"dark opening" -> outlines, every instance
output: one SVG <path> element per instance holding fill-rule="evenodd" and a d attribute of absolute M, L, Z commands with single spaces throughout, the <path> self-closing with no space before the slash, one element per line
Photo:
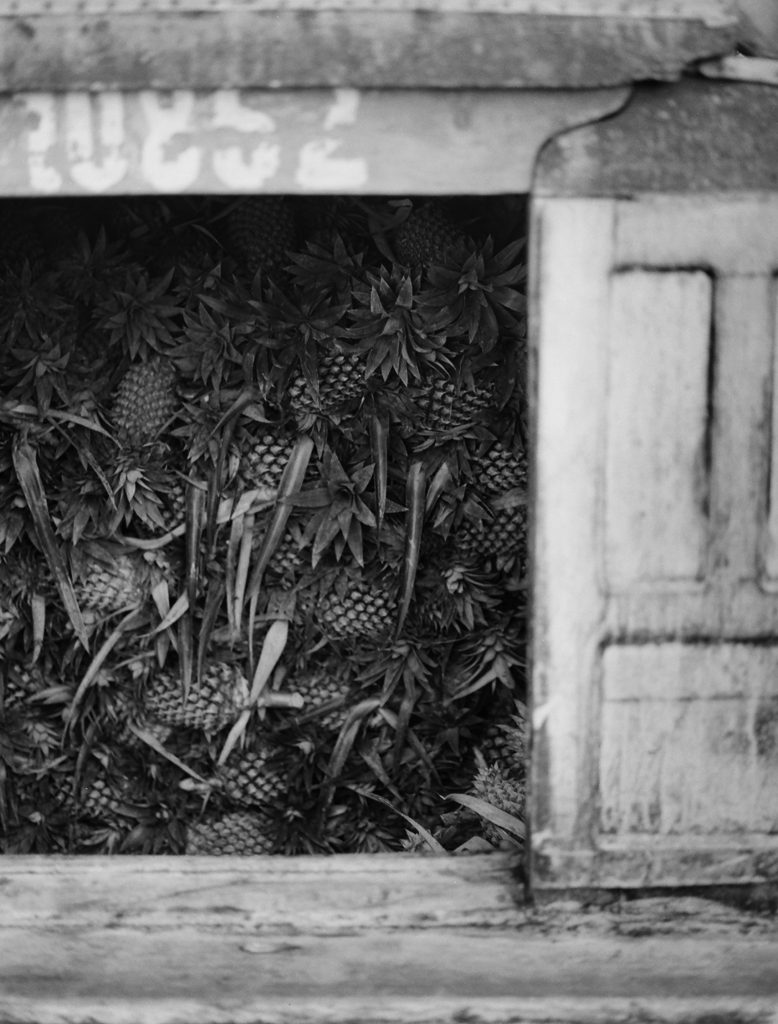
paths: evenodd
<path fill-rule="evenodd" d="M 417 198 L 264 196 L 4 201 L 0 206 L 0 646 L 0 847 L 4 853 L 306 853 L 440 850 L 466 852 L 522 845 L 527 747 L 527 551 L 526 204 L 523 196 Z"/>

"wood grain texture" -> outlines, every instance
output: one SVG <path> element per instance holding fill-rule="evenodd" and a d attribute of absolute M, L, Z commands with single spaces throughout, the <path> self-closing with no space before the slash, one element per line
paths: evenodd
<path fill-rule="evenodd" d="M 593 689 L 597 673 L 600 624 L 605 610 L 599 579 L 600 522 L 599 511 L 600 450 L 604 442 L 603 410 L 605 406 L 606 355 L 604 313 L 608 306 L 609 277 L 613 262 L 614 201 L 570 200 L 533 201 L 531 226 L 530 289 L 533 366 L 537 406 L 534 427 L 535 530 L 533 544 L 534 671 L 533 688 L 535 738 L 532 795 L 533 844 L 540 846 L 548 833 L 566 842 L 588 826 L 595 764 L 588 761 L 596 750 L 597 703 Z"/>
<path fill-rule="evenodd" d="M 775 462 L 774 275 L 778 260 L 778 199 L 771 193 L 706 196 L 638 194 L 628 199 L 535 198 L 533 204 L 535 334 L 538 371 L 536 537 L 535 546 L 536 684 L 532 877 L 538 886 L 744 884 L 778 879 L 778 771 L 774 762 L 776 708 L 774 638 L 778 630 L 778 601 L 770 560 L 774 505 L 767 501 Z M 693 694 L 688 687 L 734 681 L 742 690 Z"/>
<path fill-rule="evenodd" d="M 66 926 L 162 926 L 184 908 L 187 922 L 257 934 L 267 931 L 301 930 L 313 934 L 339 933 L 368 927 L 415 928 L 519 924 L 522 889 L 510 860 L 501 855 L 466 858 L 436 858 L 384 855 L 356 855 L 341 857 L 186 858 L 6 857 L 0 864 L 0 891 L 3 901 L 3 924 L 17 926 L 49 922 Z"/>
<path fill-rule="evenodd" d="M 709 501 L 706 457 L 709 406 L 708 385 L 713 316 L 713 283 L 704 271 L 634 270 L 619 271 L 611 278 L 608 344 L 608 381 L 605 471 L 605 560 L 610 590 L 619 590 L 648 583 L 693 584 L 704 576 L 708 534 L 707 511 Z"/>
<path fill-rule="evenodd" d="M 778 185 L 778 134 L 773 130 L 778 116 L 778 90 L 769 85 L 726 83 L 688 79 L 676 85 L 636 87 L 631 103 L 621 117 L 557 137 L 544 151 L 538 165 L 536 188 L 539 195 L 630 195 L 643 192 L 732 193 L 738 190 L 775 190 Z"/>
<path fill-rule="evenodd" d="M 603 657 L 603 716 L 600 758 L 600 827 L 603 834 L 646 833 L 668 835 L 775 834 L 778 826 L 778 647 L 742 644 L 645 644 L 607 647 Z"/>
<path fill-rule="evenodd" d="M 148 7 L 122 7 L 101 12 L 80 9 L 77 2 L 54 10 L 20 4 L 0 17 L 0 87 L 2 91 L 283 87 L 384 87 L 487 88 L 602 87 L 651 78 L 673 81 L 693 60 L 725 54 L 734 48 L 737 25 L 722 3 L 712 1 L 707 16 L 697 3 L 688 8 L 670 3 L 640 4 L 635 14 L 625 5 L 583 5 L 576 10 L 558 3 L 536 5 L 519 11 L 425 5 L 249 4 Z"/>
<path fill-rule="evenodd" d="M 341 89 L 277 90 L 233 90 L 222 88 L 211 91 L 178 90 L 175 94 L 111 92 L 27 93 L 0 97 L 0 130 L 5 143 L 0 152 L 0 193 L 7 195 L 84 195 L 170 193 L 444 194 L 454 192 L 477 194 L 528 191 L 538 149 L 556 132 L 618 109 L 627 99 L 627 88 L 571 92 L 567 90 L 507 92 L 490 90 L 446 92 L 429 90 L 387 91 Z"/>
<path fill-rule="evenodd" d="M 571 901 L 518 910 L 510 922 L 484 916 L 478 926 L 439 920 L 432 926 L 407 910 L 401 917 L 382 913 L 396 890 L 419 901 L 419 879 L 433 890 L 490 862 L 492 883 L 504 890 L 513 886 L 512 866 L 505 857 L 475 858 L 471 869 L 454 858 L 379 858 L 371 871 L 368 857 L 312 858 L 309 863 L 271 858 L 243 860 L 133 858 L 72 860 L 10 857 L 0 884 L 5 908 L 18 911 L 0 922 L 0 1018 L 7 1024 L 172 1024 L 186 1019 L 191 1024 L 335 1024 L 355 1021 L 416 1024 L 448 1021 L 519 1022 L 701 1022 L 713 1014 L 736 1014 L 737 1024 L 770 1022 L 778 992 L 776 921 L 701 900 L 686 900 L 675 909 L 664 900 L 613 902 L 602 912 Z M 67 904 L 24 911 L 25 898 L 33 901 L 47 871 L 57 875 L 62 889 L 70 888 Z M 332 881 L 350 879 L 350 901 L 366 911 L 350 925 L 340 916 L 345 889 Z M 327 910 L 332 916 L 330 927 L 315 927 Z M 286 914 L 272 911 L 288 898 Z M 243 902 L 243 915 L 234 913 L 234 902 Z"/>

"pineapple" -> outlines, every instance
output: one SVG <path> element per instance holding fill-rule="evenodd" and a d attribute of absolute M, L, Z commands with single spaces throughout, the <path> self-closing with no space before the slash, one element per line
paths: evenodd
<path fill-rule="evenodd" d="M 208 732 L 213 732 L 233 722 L 247 704 L 249 693 L 248 681 L 236 666 L 223 661 L 213 663 L 205 670 L 199 683 L 192 683 L 186 702 L 183 698 L 180 681 L 177 675 L 165 672 L 158 673 L 151 680 L 143 696 L 142 703 L 144 714 L 157 722 L 172 726 L 200 728 Z"/>
<path fill-rule="evenodd" d="M 218 818 L 204 819 L 188 826 L 185 853 L 189 855 L 248 855 L 269 854 L 275 852 L 278 845 L 273 829 L 264 815 L 255 813 L 241 812 L 232 812 Z"/>
<path fill-rule="evenodd" d="M 414 599 L 413 612 L 420 625 L 437 633 L 453 630 L 457 631 L 470 630 L 487 624 L 491 611 L 499 605 L 502 591 L 491 575 L 463 562 L 454 562 L 442 568 L 431 568 L 418 579 Z"/>
<path fill-rule="evenodd" d="M 100 616 L 108 615 L 143 603 L 148 597 L 153 585 L 153 575 L 147 562 L 137 554 L 119 553 L 112 559 L 92 559 L 74 581 L 75 592 L 81 609 L 90 611 Z"/>
<path fill-rule="evenodd" d="M 60 807 L 69 814 L 98 821 L 114 823 L 123 819 L 134 818 L 138 810 L 136 787 L 114 768 L 106 769 L 100 766 L 99 770 L 81 784 L 76 792 L 72 776 L 59 773 L 49 776 L 49 785 Z"/>
<path fill-rule="evenodd" d="M 331 413 L 346 403 L 364 395 L 367 389 L 365 377 L 365 363 L 361 356 L 333 350 L 322 356 L 318 364 L 318 389 L 315 389 L 303 375 L 299 375 L 291 381 L 287 392 L 290 406 L 296 414 L 315 413 Z"/>
<path fill-rule="evenodd" d="M 141 445 L 155 439 L 176 410 L 177 404 L 174 385 L 176 377 L 173 365 L 163 358 L 155 357 L 144 363 L 137 363 L 130 367 L 119 383 L 112 410 L 112 421 L 120 441 L 133 446 Z"/>
<path fill-rule="evenodd" d="M 0 710 L 5 714 L 23 709 L 26 705 L 29 698 L 34 692 L 36 688 L 35 680 L 29 671 L 13 665 L 8 671 L 7 676 L 0 681 L 2 685 L 2 702 L 0 706 Z"/>
<path fill-rule="evenodd" d="M 463 241 L 464 237 L 439 204 L 432 202 L 412 211 L 408 217 L 397 230 L 395 237 L 395 250 L 401 263 L 414 268 L 423 267 L 442 261 L 447 251 Z"/>
<path fill-rule="evenodd" d="M 480 766 L 472 782 L 472 794 L 498 809 L 519 819 L 523 816 L 526 797 L 526 789 L 524 783 L 512 778 L 500 765 Z M 484 821 L 484 835 L 492 844 L 499 845 L 501 838 L 500 832 L 489 822 Z"/>
<path fill-rule="evenodd" d="M 472 387 L 466 387 L 448 379 L 436 379 L 424 390 L 421 403 L 423 411 L 422 426 L 429 430 L 440 432 L 458 431 L 483 419 L 486 411 L 494 407 L 496 400 L 496 388 L 492 382 L 476 384 Z"/>
<path fill-rule="evenodd" d="M 488 726 L 479 745 L 480 752 L 488 767 L 498 766 L 510 777 L 518 780 L 524 777 L 528 760 L 528 748 L 529 742 L 526 706 L 517 702 L 518 715 L 513 719 L 513 724 L 492 724 Z"/>
<path fill-rule="evenodd" d="M 516 506 L 496 509 L 492 518 L 466 520 L 455 534 L 459 552 L 466 557 L 471 557 L 514 554 L 526 547 L 527 527 L 527 514 L 526 503 Z"/>
<path fill-rule="evenodd" d="M 135 694 L 121 691 L 114 696 L 113 707 L 114 724 L 111 730 L 110 741 L 124 747 L 135 748 L 144 745 L 142 740 L 136 735 L 135 729 L 150 733 L 155 739 L 164 744 L 170 735 L 171 727 L 163 723 L 154 721 L 147 716 L 142 702 Z"/>
<path fill-rule="evenodd" d="M 286 436 L 278 436 L 269 432 L 264 432 L 257 437 L 244 430 L 237 439 L 240 456 L 240 478 L 247 489 L 267 487 L 277 489 L 284 471 L 294 448 L 294 438 Z"/>
<path fill-rule="evenodd" d="M 395 606 L 388 590 L 379 584 L 357 579 L 348 583 L 346 588 L 337 587 L 319 599 L 314 612 L 316 622 L 322 633 L 330 640 L 378 640 L 389 636 L 395 619 Z"/>
<path fill-rule="evenodd" d="M 216 779 L 222 793 L 233 803 L 241 807 L 262 808 L 275 803 L 285 790 L 285 780 L 278 772 L 268 767 L 268 762 L 272 756 L 272 751 L 262 750 L 245 753 L 231 759 L 217 770 Z"/>
<path fill-rule="evenodd" d="M 294 214 L 290 205 L 282 196 L 258 196 L 245 199 L 230 212 L 227 223 L 228 246 L 239 259 L 247 273 L 252 277 L 261 269 L 271 270 L 283 265 L 288 251 L 296 246 L 296 231 Z"/>
<path fill-rule="evenodd" d="M 348 667 L 339 662 L 332 662 L 323 666 L 304 670 L 292 678 L 289 683 L 290 690 L 300 695 L 304 700 L 303 710 L 298 719 L 299 723 L 312 722 L 326 730 L 336 731 L 340 729 L 348 712 L 351 689 L 347 676 L 343 669 Z"/>
<path fill-rule="evenodd" d="M 302 548 L 302 537 L 299 525 L 295 523 L 287 525 L 287 530 L 274 550 L 267 567 L 269 572 L 275 576 L 287 579 L 295 579 L 310 566 L 310 551 L 304 552 Z M 263 532 L 256 541 L 255 548 L 259 548 L 264 538 Z"/>
<path fill-rule="evenodd" d="M 9 635 L 20 621 L 20 615 L 19 610 L 14 601 L 4 594 L 0 596 L 0 639 Z"/>
<path fill-rule="evenodd" d="M 509 490 L 527 486 L 527 462 L 525 454 L 517 455 L 504 445 L 500 443 L 496 443 L 479 459 L 476 471 L 476 481 L 487 494 L 501 494 Z"/>
<path fill-rule="evenodd" d="M 186 515 L 187 496 L 186 483 L 181 477 L 175 475 L 166 482 L 165 487 L 158 492 L 160 503 L 160 512 L 164 530 L 168 532 L 185 523 Z"/>

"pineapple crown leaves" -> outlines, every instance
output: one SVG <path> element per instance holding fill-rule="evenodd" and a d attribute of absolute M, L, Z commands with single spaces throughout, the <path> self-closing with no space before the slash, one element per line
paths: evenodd
<path fill-rule="evenodd" d="M 498 608 L 502 597 L 502 587 L 494 574 L 485 573 L 473 565 L 463 561 L 453 561 L 447 566 L 429 565 L 419 580 L 415 599 L 418 612 L 423 616 L 433 619 L 435 626 L 442 631 L 452 630 L 457 633 L 467 632 L 487 626 L 494 609 Z"/>
<path fill-rule="evenodd" d="M 231 383 L 234 376 L 242 370 L 244 358 L 242 349 L 253 325 L 234 320 L 213 307 L 209 308 L 201 301 L 196 313 L 185 311 L 183 317 L 183 340 L 170 349 L 168 354 L 182 373 L 191 380 L 199 381 L 218 390 L 226 383 Z"/>
<path fill-rule="evenodd" d="M 112 492 L 111 499 L 113 514 L 108 526 L 108 532 L 112 534 L 122 525 L 129 525 L 136 520 L 152 531 L 162 531 L 166 529 L 163 509 L 165 496 L 170 486 L 170 473 L 161 465 L 150 459 L 144 460 L 128 453 L 127 457 L 118 459 L 110 479 Z"/>
<path fill-rule="evenodd" d="M 111 343 L 119 343 L 132 359 L 152 351 L 160 353 L 173 342 L 173 336 L 179 332 L 181 309 L 168 290 L 173 276 L 173 269 L 157 280 L 151 279 L 144 269 L 127 269 L 120 287 L 116 287 L 96 308 L 99 326 L 107 331 Z"/>
<path fill-rule="evenodd" d="M 429 318 L 430 328 L 465 338 L 471 344 L 477 341 L 482 350 L 487 351 L 495 346 L 501 328 L 512 328 L 526 314 L 526 298 L 518 288 L 526 279 L 526 267 L 517 261 L 524 244 L 524 239 L 512 243 L 495 254 L 493 240 L 489 238 L 475 251 L 458 248 L 451 252 L 444 262 L 429 269 L 427 287 L 419 297 L 419 304 Z"/>
<path fill-rule="evenodd" d="M 449 701 L 460 700 L 486 687 L 498 684 L 510 690 L 515 688 L 517 680 L 526 673 L 526 658 L 521 639 L 523 632 L 508 616 L 501 621 L 490 624 L 486 629 L 472 633 L 464 639 L 453 663 L 451 676 L 448 681 Z"/>
<path fill-rule="evenodd" d="M 330 248 L 311 242 L 306 243 L 305 251 L 290 254 L 291 263 L 289 267 L 293 288 L 301 297 L 316 296 L 323 296 L 337 304 L 348 304 L 354 282 L 363 276 L 363 253 L 351 251 L 339 233 L 334 233 Z"/>
<path fill-rule="evenodd" d="M 326 343 L 342 335 L 343 329 L 340 325 L 350 306 L 350 301 L 336 301 L 330 294 L 315 292 L 286 296 L 277 285 L 269 283 L 265 308 L 269 326 L 270 343 L 276 347 L 287 346 L 309 347 L 311 343 Z"/>
<path fill-rule="evenodd" d="M 128 266 L 128 256 L 123 247 L 115 243 L 108 243 L 104 228 L 100 228 L 93 244 L 82 231 L 78 236 L 76 245 L 71 254 L 57 265 L 62 293 L 73 301 L 88 307 L 107 301 L 114 289 L 122 281 Z"/>
<path fill-rule="evenodd" d="M 60 330 L 73 314 L 73 305 L 59 293 L 57 274 L 48 274 L 34 281 L 25 267 L 20 274 L 7 273 L 0 277 L 0 341 L 6 349 L 18 344 L 21 340 L 38 337 L 42 331 L 53 332 Z"/>
<path fill-rule="evenodd" d="M 351 324 L 346 331 L 346 338 L 356 341 L 349 351 L 367 354 L 366 378 L 379 372 L 385 383 L 393 372 L 406 387 L 411 379 L 422 380 L 421 364 L 434 361 L 436 353 L 444 348 L 445 336 L 427 331 L 417 309 L 416 292 L 418 281 L 409 273 L 396 266 L 391 269 L 381 266 L 379 273 L 368 273 L 366 282 L 355 286 L 353 296 L 356 304 L 350 311 Z"/>
<path fill-rule="evenodd" d="M 69 401 L 66 374 L 72 351 L 67 338 L 59 340 L 41 329 L 40 333 L 26 339 L 26 345 L 19 345 L 11 351 L 17 362 L 16 373 L 9 373 L 8 377 L 16 377 L 10 395 L 22 398 L 34 397 L 41 413 L 47 413 L 55 394 L 65 406 Z"/>
<path fill-rule="evenodd" d="M 373 465 L 362 465 L 350 477 L 335 453 L 328 449 L 324 454 L 320 466 L 323 486 L 300 492 L 293 500 L 296 506 L 315 510 L 303 533 L 305 544 L 313 542 L 312 567 L 316 567 L 325 553 L 331 548 L 339 561 L 347 546 L 358 565 L 364 565 L 364 550 L 363 525 L 371 529 L 376 529 L 376 516 L 362 497 L 373 475 Z"/>

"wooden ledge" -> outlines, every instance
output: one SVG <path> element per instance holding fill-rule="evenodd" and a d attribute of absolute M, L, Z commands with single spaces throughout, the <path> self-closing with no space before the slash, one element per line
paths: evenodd
<path fill-rule="evenodd" d="M 371 856 L 285 859 L 130 858 L 114 859 L 6 858 L 0 869 L 0 1019 L 6 1024 L 153 1024 L 288 1024 L 482 1022 L 558 1021 L 572 1024 L 641 1021 L 769 1024 L 778 1018 L 778 925 L 772 918 L 747 914 L 706 900 L 637 900 L 589 910 L 570 900 L 535 908 L 522 905 L 513 861 L 500 854 L 467 858 Z"/>
<path fill-rule="evenodd" d="M 469 3 L 435 2 L 347 2 L 236 2 L 188 0 L 129 3 L 113 0 L 47 0 L 39 3 L 11 0 L 0 7 L 0 91 L 281 87 L 502 88 L 597 88 L 646 79 L 674 80 L 694 61 L 732 52 L 737 38 L 737 20 L 725 0 L 677 2 L 673 0 L 544 0 L 497 3 L 473 0 Z"/>

